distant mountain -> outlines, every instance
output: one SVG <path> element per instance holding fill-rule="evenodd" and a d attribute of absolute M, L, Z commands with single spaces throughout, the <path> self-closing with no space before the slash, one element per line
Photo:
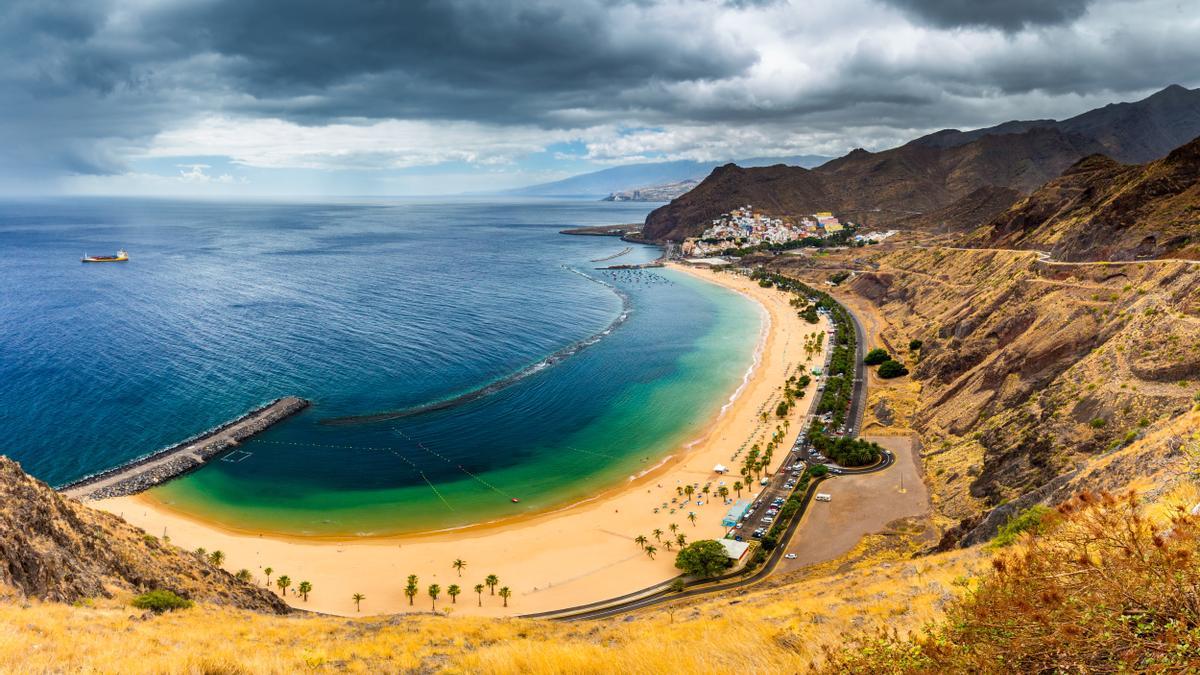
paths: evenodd
<path fill-rule="evenodd" d="M 696 179 L 689 179 L 681 181 L 651 186 L 646 186 L 631 190 L 615 192 L 605 197 L 603 201 L 632 201 L 655 202 L 668 202 L 686 193 L 698 185 L 700 181 Z"/>
<path fill-rule="evenodd" d="M 1091 260 L 1125 260 L 1173 256 L 1200 258 L 1200 137 L 1159 160 L 1142 165 L 1123 165 L 1104 155 L 1088 156 L 971 235 L 968 243 L 982 246 L 1047 249 L 1053 258 L 1070 261 Z"/>
<path fill-rule="evenodd" d="M 562 196 L 603 198 L 611 194 L 691 180 L 699 181 L 725 162 L 702 162 L 689 160 L 645 163 L 625 165 L 588 173 L 557 181 L 509 190 L 507 194 L 534 196 Z M 766 158 L 761 157 L 736 160 L 739 165 L 752 167 L 785 164 L 806 167 L 813 167 L 828 161 L 829 157 L 814 155 L 793 156 Z"/>
<path fill-rule="evenodd" d="M 699 186 L 649 215 L 642 233 L 650 239 L 680 239 L 698 234 L 709 220 L 738 205 L 751 203 L 778 215 L 795 215 L 830 209 L 853 219 L 967 232 L 999 215 L 1018 199 L 1053 179 L 1083 157 L 1100 152 L 1125 161 L 1147 161 L 1162 156 L 1200 134 L 1200 91 L 1173 85 L 1139 102 L 1109 105 L 1060 122 L 1050 120 L 1014 121 L 976 131 L 943 130 L 889 150 L 873 153 L 860 149 L 810 170 L 796 167 L 745 168 L 737 173 L 727 166 L 709 176 Z"/>

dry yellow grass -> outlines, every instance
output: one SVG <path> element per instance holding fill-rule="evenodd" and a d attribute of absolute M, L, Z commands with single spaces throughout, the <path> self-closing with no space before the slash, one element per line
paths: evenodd
<path fill-rule="evenodd" d="M 207 605 L 159 616 L 144 615 L 117 600 L 81 606 L 7 600 L 0 603 L 0 672 L 175 673 L 417 672 L 523 673 L 802 672 L 821 657 L 822 646 L 837 644 L 841 636 L 886 623 L 904 631 L 935 618 L 956 589 L 955 580 L 974 574 L 987 558 L 979 551 L 960 551 L 921 559 L 862 564 L 855 569 L 830 576 L 811 575 L 799 581 L 735 596 L 700 600 L 604 622 L 565 624 L 523 620 L 428 615 L 355 619 L 314 616 L 275 617 Z"/>

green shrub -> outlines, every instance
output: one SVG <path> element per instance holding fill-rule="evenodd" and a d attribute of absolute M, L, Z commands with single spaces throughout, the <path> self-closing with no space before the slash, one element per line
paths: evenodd
<path fill-rule="evenodd" d="M 880 377 L 886 379 L 894 378 L 906 375 L 909 371 L 901 362 L 894 360 L 888 360 L 881 363 L 877 372 Z"/>
<path fill-rule="evenodd" d="M 1044 518 L 1051 511 L 1047 507 L 1036 504 L 1014 516 L 999 528 L 997 536 L 993 539 L 992 544 L 998 547 L 1007 546 L 1014 542 L 1021 533 L 1028 531 L 1037 533 L 1042 531 Z"/>
<path fill-rule="evenodd" d="M 869 365 L 879 365 L 890 359 L 889 353 L 885 350 L 881 348 L 874 348 L 868 352 L 864 358 L 864 364 Z"/>
<path fill-rule="evenodd" d="M 1099 429 L 1106 425 L 1106 419 L 1098 417 L 1093 419 L 1089 423 L 1089 425 L 1094 428 Z"/>
<path fill-rule="evenodd" d="M 922 341 L 918 339 L 912 339 L 909 344 L 909 351 L 917 351 L 921 349 L 923 345 Z"/>
<path fill-rule="evenodd" d="M 137 608 L 150 610 L 156 613 L 161 613 L 178 609 L 186 609 L 193 606 L 193 602 L 177 595 L 173 592 L 168 590 L 154 590 L 134 598 L 131 604 Z"/>
<path fill-rule="evenodd" d="M 828 474 L 828 467 L 823 464 L 817 464 L 819 465 L 810 466 L 807 470 L 808 475 L 811 477 L 819 477 Z"/>

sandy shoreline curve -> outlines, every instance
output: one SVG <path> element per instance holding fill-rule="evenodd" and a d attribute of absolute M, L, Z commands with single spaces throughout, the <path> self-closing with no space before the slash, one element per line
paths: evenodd
<path fill-rule="evenodd" d="M 187 549 L 223 550 L 226 570 L 249 569 L 259 583 L 266 583 L 265 568 L 273 568 L 272 585 L 281 573 L 314 586 L 307 602 L 289 593 L 286 600 L 298 608 L 343 615 L 356 614 L 352 594 L 364 593 L 363 615 L 429 610 L 428 584 L 439 584 L 443 592 L 436 605 L 458 613 L 500 616 L 546 611 L 614 597 L 675 577 L 674 552 L 666 549 L 672 523 L 689 540 L 724 536 L 720 521 L 728 507 L 714 494 L 703 505 L 674 503 L 679 485 L 711 483 L 714 492 L 721 482 L 732 490 L 741 459 L 733 456 L 738 448 L 766 442 L 779 422 L 773 414 L 786 378 L 824 360 L 823 352 L 806 359 L 803 336 L 827 329 L 824 317 L 818 325 L 806 324 L 788 304 L 790 296 L 737 275 L 671 265 L 672 268 L 733 290 L 756 302 L 766 312 L 756 360 L 737 389 L 698 438 L 669 451 L 654 466 L 587 499 L 540 512 L 434 532 L 374 537 L 295 537 L 241 530 L 180 513 L 144 494 L 96 501 L 91 505 L 116 514 L 154 535 L 168 534 L 172 542 Z M 785 448 L 791 446 L 815 397 L 815 381 L 790 416 Z M 480 598 L 473 589 L 491 573 L 513 592 L 507 607 L 486 588 Z M 403 590 L 411 573 L 419 577 L 420 593 L 411 605 Z M 653 560 L 633 540 L 644 535 L 659 551 Z M 454 603 L 445 594 L 450 584 L 458 584 L 463 592 Z M 733 469 L 724 477 L 713 472 L 716 463 Z M 456 558 L 467 563 L 461 574 L 451 566 Z M 689 510 L 697 513 L 695 525 L 687 520 Z M 777 451 L 777 463 L 786 453 Z"/>

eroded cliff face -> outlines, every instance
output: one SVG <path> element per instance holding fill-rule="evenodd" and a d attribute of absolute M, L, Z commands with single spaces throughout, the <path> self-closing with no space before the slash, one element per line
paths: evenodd
<path fill-rule="evenodd" d="M 911 416 L 887 423 L 912 427 L 924 440 L 926 469 L 938 510 L 952 520 L 977 519 L 991 508 L 1027 493 L 1074 469 L 1082 460 L 1125 447 L 1155 422 L 1180 415 L 1192 406 L 1200 389 L 1200 266 L 1178 261 L 1080 265 L 1044 263 L 1030 252 L 904 247 L 863 255 L 862 251 L 818 258 L 777 259 L 771 263 L 813 281 L 822 281 L 832 268 L 861 270 L 837 292 L 869 313 L 885 343 L 908 362 L 919 391 Z M 904 351 L 911 338 L 924 341 L 918 354 Z"/>
<path fill-rule="evenodd" d="M 110 597 L 123 592 L 136 593 L 157 589 L 171 590 L 181 597 L 259 611 L 282 613 L 290 611 L 285 603 L 265 588 L 240 581 L 226 571 L 147 534 L 112 515 L 86 507 L 53 491 L 49 486 L 25 474 L 17 463 L 0 455 L 0 583 L 28 597 L 69 603 L 90 597 Z"/>

